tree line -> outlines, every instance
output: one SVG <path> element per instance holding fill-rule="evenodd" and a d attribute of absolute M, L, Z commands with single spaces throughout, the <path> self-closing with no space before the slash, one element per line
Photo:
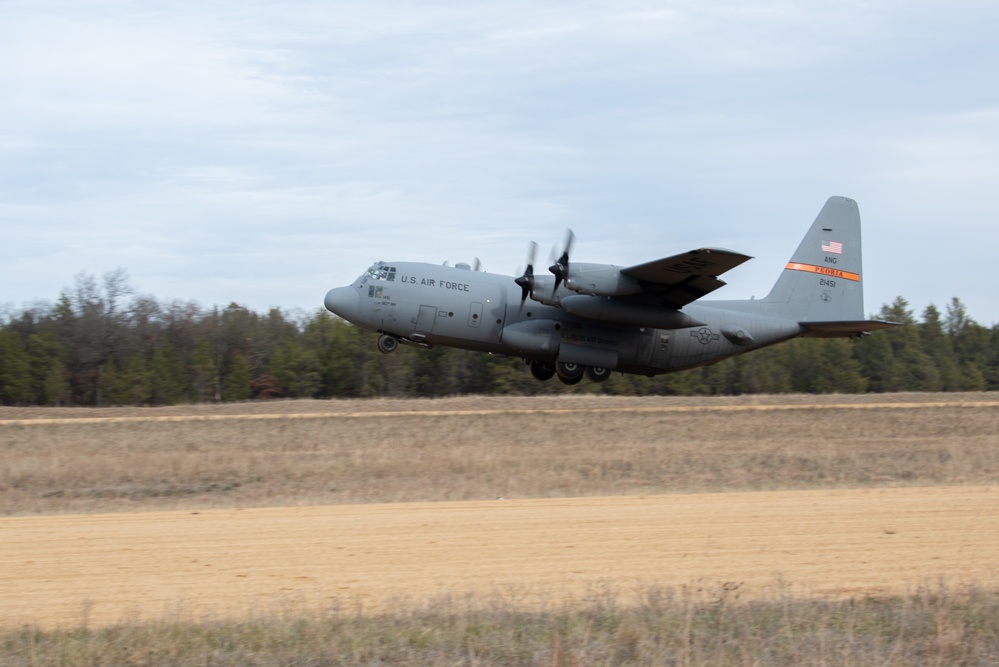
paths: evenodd
<path fill-rule="evenodd" d="M 237 304 L 208 308 L 182 301 L 163 302 L 134 292 L 123 269 L 97 277 L 81 273 L 54 303 L 38 303 L 0 319 L 0 404 L 65 406 L 162 405 L 274 398 L 423 397 L 466 394 L 506 394 L 531 395 L 586 392 L 625 395 L 729 395 L 751 393 L 846 393 L 912 391 L 999 390 L 999 324 L 988 327 L 975 322 L 956 296 L 942 310 L 931 304 L 917 318 L 904 297 L 883 306 L 877 317 L 908 325 L 857 339 L 798 339 L 705 367 L 651 378 L 617 374 L 603 384 L 582 383 L 571 388 L 556 381 L 537 383 L 521 359 L 438 347 L 430 350 L 403 348 L 388 356 L 376 351 L 375 337 L 321 310 L 295 316 L 276 308 L 262 315 Z"/>

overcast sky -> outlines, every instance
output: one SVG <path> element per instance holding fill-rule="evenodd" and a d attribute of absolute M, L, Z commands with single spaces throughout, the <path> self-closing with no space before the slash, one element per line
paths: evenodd
<path fill-rule="evenodd" d="M 829 195 L 857 199 L 864 224 L 865 306 L 869 314 L 902 295 L 919 315 L 930 302 L 941 308 L 955 295 L 983 325 L 999 322 L 999 298 L 993 271 L 999 238 L 999 3 L 988 1 L 797 2 L 707 1 L 472 2 L 207 0 L 170 2 L 1 0 L 0 13 L 0 307 L 10 312 L 40 299 L 54 302 L 80 272 L 98 276 L 123 267 L 137 291 L 160 299 L 312 312 L 330 287 L 348 283 L 375 260 L 482 261 L 485 271 L 512 274 L 522 267 L 529 240 L 537 240 L 544 256 L 570 226 L 577 236 L 573 259 L 629 265 L 703 246 L 727 247 L 757 258 L 730 272 L 715 298 L 763 297 Z"/>

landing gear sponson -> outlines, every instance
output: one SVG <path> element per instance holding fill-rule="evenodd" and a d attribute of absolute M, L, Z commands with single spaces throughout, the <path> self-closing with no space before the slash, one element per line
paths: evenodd
<path fill-rule="evenodd" d="M 605 368 L 584 366 L 572 363 L 558 362 L 553 366 L 536 360 L 527 360 L 533 378 L 542 381 L 546 381 L 557 375 L 560 381 L 567 385 L 574 385 L 579 383 L 585 375 L 591 382 L 600 383 L 606 381 L 610 376 L 612 370 Z M 401 342 L 399 338 L 387 334 L 380 336 L 377 340 L 377 349 L 384 354 L 389 354 L 395 351 Z"/>

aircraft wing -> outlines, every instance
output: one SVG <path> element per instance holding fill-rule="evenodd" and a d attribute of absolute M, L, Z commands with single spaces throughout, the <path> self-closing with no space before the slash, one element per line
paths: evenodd
<path fill-rule="evenodd" d="M 701 248 L 650 262 L 621 269 L 621 273 L 642 282 L 643 293 L 659 295 L 662 304 L 675 308 L 680 308 L 727 284 L 716 277 L 752 258 L 749 256 L 729 250 L 713 248 Z"/>

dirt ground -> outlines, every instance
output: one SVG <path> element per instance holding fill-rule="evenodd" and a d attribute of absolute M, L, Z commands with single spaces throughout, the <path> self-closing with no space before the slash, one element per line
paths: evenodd
<path fill-rule="evenodd" d="M 744 599 L 777 594 L 849 596 L 888 594 L 928 585 L 999 584 L 999 487 L 935 487 L 484 501 L 16 517 L 0 518 L 0 624 L 63 627 L 158 619 L 203 620 L 332 608 L 373 613 L 446 595 L 532 607 L 581 599 L 609 590 L 625 598 L 651 586 L 725 590 Z"/>
<path fill-rule="evenodd" d="M 506 414 L 573 411 L 656 412 L 711 412 L 813 410 L 820 408 L 833 409 L 867 409 L 949 407 L 999 407 L 995 392 L 909 392 L 887 394 L 768 395 L 752 394 L 737 396 L 645 396 L 569 395 L 524 397 L 468 396 L 426 399 L 375 399 L 250 401 L 238 403 L 185 405 L 162 407 L 0 407 L 0 426 L 31 422 L 44 423 L 79 423 L 214 421 L 258 419 L 321 418 L 332 415 L 347 416 L 403 416 L 416 413 L 425 415 L 478 414 Z"/>

